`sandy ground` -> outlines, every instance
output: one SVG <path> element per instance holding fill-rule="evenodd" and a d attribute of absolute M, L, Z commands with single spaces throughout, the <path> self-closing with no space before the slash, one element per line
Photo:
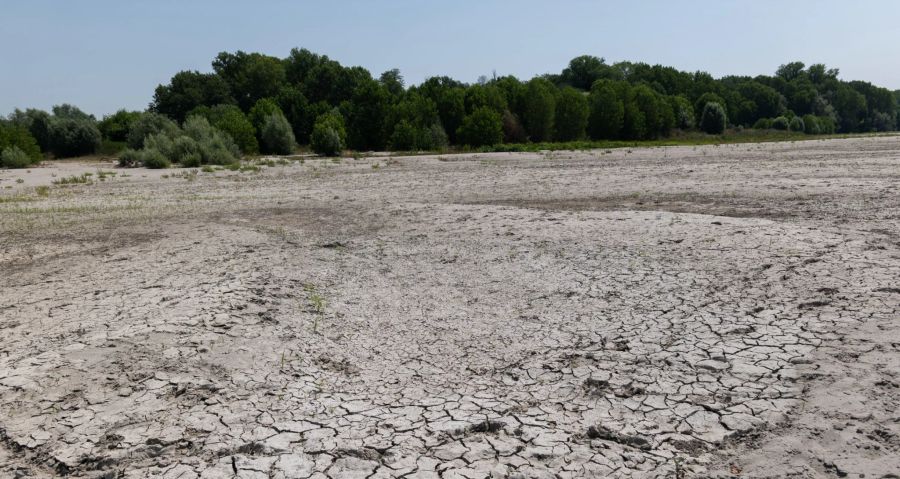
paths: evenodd
<path fill-rule="evenodd" d="M 898 478 L 900 459 L 900 136 L 790 143 L 602 151 L 303 161 L 243 172 L 127 171 L 105 164 L 59 163 L 25 172 L 0 170 L 0 477 L 332 478 L 819 477 Z M 91 184 L 52 185 L 52 180 L 91 171 Z"/>

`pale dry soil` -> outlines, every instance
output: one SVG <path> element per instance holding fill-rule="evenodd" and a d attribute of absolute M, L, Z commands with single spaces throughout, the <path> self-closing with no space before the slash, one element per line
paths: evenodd
<path fill-rule="evenodd" d="M 326 478 L 827 477 L 898 478 L 900 458 L 900 136 L 788 143 L 602 151 L 297 161 L 253 173 L 122 170 L 109 165 L 65 163 L 0 175 L 0 477 Z M 58 177 L 102 168 L 118 174 L 89 184 L 35 190 Z"/>

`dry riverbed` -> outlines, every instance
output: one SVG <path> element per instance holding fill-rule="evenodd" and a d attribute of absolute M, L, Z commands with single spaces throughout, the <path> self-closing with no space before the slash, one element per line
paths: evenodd
<path fill-rule="evenodd" d="M 60 162 L 27 171 L 0 171 L 0 477 L 324 478 L 831 477 L 897 478 L 900 470 L 900 136 L 784 143 L 525 154 L 481 154 L 273 162 L 257 171 L 124 170 L 107 163 Z M 87 183 L 58 184 L 74 175 Z"/>

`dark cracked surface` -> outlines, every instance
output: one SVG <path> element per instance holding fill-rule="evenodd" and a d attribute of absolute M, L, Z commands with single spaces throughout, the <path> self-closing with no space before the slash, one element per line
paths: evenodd
<path fill-rule="evenodd" d="M 194 181 L 134 170 L 129 177 L 35 195 L 27 185 L 4 191 L 0 205 L 0 477 L 333 478 L 356 477 L 896 477 L 900 466 L 900 136 L 775 144 L 576 153 L 475 155 L 331 161 L 314 160 L 252 174 L 201 174 Z M 0 172 L 2 185 L 26 173 Z"/>

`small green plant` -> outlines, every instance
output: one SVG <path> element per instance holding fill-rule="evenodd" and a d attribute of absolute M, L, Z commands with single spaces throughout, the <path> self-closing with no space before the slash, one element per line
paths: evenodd
<path fill-rule="evenodd" d="M 50 192 L 50 187 L 45 185 L 43 185 L 35 187 L 35 192 L 38 196 L 43 197 L 48 197 Z"/>
<path fill-rule="evenodd" d="M 61 185 L 84 184 L 91 184 L 90 174 L 85 173 L 79 176 L 73 175 L 69 177 L 60 178 L 52 181 L 53 185 Z"/>
<path fill-rule="evenodd" d="M 201 169 L 202 172 L 207 173 L 213 173 L 217 170 L 211 166 L 209 165 L 204 165 Z"/>
<path fill-rule="evenodd" d="M 20 183 L 18 184 L 24 183 L 24 179 L 20 178 L 17 178 L 16 181 L 16 183 Z"/>

